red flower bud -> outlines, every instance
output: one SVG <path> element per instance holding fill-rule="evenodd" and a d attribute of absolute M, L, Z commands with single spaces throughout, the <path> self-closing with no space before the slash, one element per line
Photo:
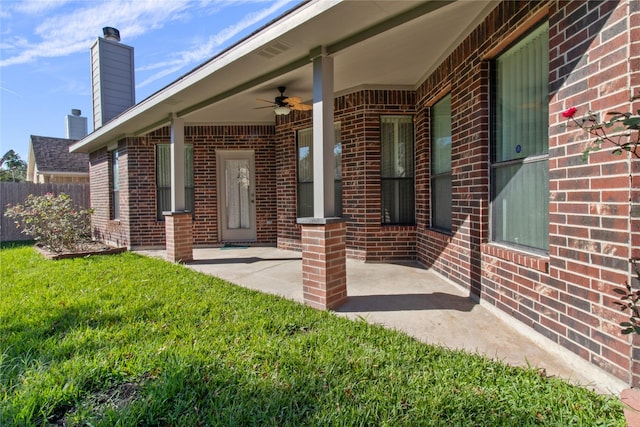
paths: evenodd
<path fill-rule="evenodd" d="M 573 117 L 576 112 L 577 112 L 577 108 L 576 107 L 572 107 L 566 110 L 567 111 L 562 112 L 562 116 L 567 119 Z"/>

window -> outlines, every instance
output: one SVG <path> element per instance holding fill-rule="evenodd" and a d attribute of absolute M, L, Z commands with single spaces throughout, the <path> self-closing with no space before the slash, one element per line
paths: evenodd
<path fill-rule="evenodd" d="M 114 221 L 120 218 L 120 210 L 119 187 L 119 154 L 118 150 L 114 150 L 111 154 L 112 164 L 112 192 L 111 196 L 112 202 L 112 208 L 111 217 Z"/>
<path fill-rule="evenodd" d="M 297 136 L 297 189 L 298 217 L 314 217 L 313 176 L 313 130 L 310 128 L 298 131 Z M 335 123 L 335 132 L 334 159 L 335 160 L 334 193 L 335 212 L 337 216 L 342 216 L 342 173 L 341 169 L 342 161 L 341 129 L 339 123 Z"/>
<path fill-rule="evenodd" d="M 157 219 L 161 221 L 164 220 L 163 211 L 171 211 L 171 157 L 169 144 L 158 144 L 156 147 L 156 161 Z M 194 189 L 193 166 L 193 146 L 185 144 L 184 148 L 185 174 L 184 180 L 185 186 L 185 209 L 194 214 Z"/>
<path fill-rule="evenodd" d="M 451 96 L 448 95 L 435 104 L 431 109 L 431 220 L 432 227 L 445 231 L 451 231 L 452 217 L 451 213 L 452 187 L 451 160 Z"/>
<path fill-rule="evenodd" d="M 381 116 L 381 224 L 414 224 L 415 220 L 414 165 L 414 141 L 413 120 L 412 116 Z"/>
<path fill-rule="evenodd" d="M 548 23 L 536 29 L 499 57 L 494 63 L 494 128 L 491 170 L 492 194 L 491 212 L 492 218 L 492 241 L 548 251 L 548 206 L 549 202 L 548 175 Z"/>

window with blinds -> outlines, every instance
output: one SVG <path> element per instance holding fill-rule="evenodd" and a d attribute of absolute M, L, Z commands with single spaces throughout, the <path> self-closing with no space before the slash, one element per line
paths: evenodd
<path fill-rule="evenodd" d="M 431 224 L 433 228 L 450 232 L 452 228 L 451 202 L 452 196 L 451 151 L 451 96 L 447 95 L 431 108 Z"/>
<path fill-rule="evenodd" d="M 164 221 L 163 211 L 171 211 L 171 157 L 169 144 L 158 144 L 156 147 L 156 212 L 158 221 Z M 193 159 L 193 146 L 185 144 L 184 148 L 185 174 L 184 180 L 185 184 L 185 209 L 194 214 L 194 194 Z"/>
<path fill-rule="evenodd" d="M 382 224 L 415 224 L 414 160 L 414 139 L 413 116 L 381 116 L 381 217 Z"/>
<path fill-rule="evenodd" d="M 111 215 L 111 219 L 116 220 L 120 218 L 120 210 L 119 187 L 119 154 L 118 150 L 114 150 L 111 154 L 112 162 L 112 192 L 111 196 L 112 204 Z"/>
<path fill-rule="evenodd" d="M 548 176 L 548 56 L 549 50 L 547 22 L 530 33 L 496 60 L 494 65 L 494 128 L 491 171 L 492 193 L 491 213 L 492 219 L 492 240 L 499 242 L 548 252 L 548 211 L 549 199 Z"/>
<path fill-rule="evenodd" d="M 298 218 L 314 217 L 313 174 L 313 132 L 311 128 L 299 130 L 297 133 L 297 190 Z M 342 156 L 341 133 L 340 123 L 335 123 L 335 134 L 334 157 L 335 165 L 334 188 L 334 200 L 336 213 L 337 217 L 342 215 Z"/>

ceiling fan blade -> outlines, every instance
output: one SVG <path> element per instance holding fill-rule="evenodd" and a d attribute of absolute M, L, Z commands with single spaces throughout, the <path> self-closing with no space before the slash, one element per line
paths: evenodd
<path fill-rule="evenodd" d="M 283 100 L 290 105 L 298 104 L 302 102 L 302 99 L 299 97 L 287 97 L 287 98 Z"/>
<path fill-rule="evenodd" d="M 279 87 L 278 89 L 280 92 L 280 96 L 276 97 L 274 101 L 258 98 L 255 100 L 262 102 L 270 104 L 269 106 L 259 107 L 254 107 L 253 109 L 273 108 L 280 107 L 287 107 L 292 110 L 303 111 L 308 111 L 312 109 L 311 105 L 302 104 L 302 98 L 297 96 L 288 97 L 283 94 L 286 87 Z"/>
<path fill-rule="evenodd" d="M 312 110 L 312 106 L 310 105 L 299 103 L 297 104 L 290 105 L 290 108 L 294 110 L 301 111 L 308 111 Z"/>

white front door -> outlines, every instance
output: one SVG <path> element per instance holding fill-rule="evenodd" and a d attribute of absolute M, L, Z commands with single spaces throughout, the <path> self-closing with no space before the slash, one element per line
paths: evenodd
<path fill-rule="evenodd" d="M 255 196 L 255 183 L 254 152 L 242 150 L 228 151 L 218 151 L 217 158 L 220 231 L 220 238 L 222 242 L 237 241 L 256 241 Z"/>

